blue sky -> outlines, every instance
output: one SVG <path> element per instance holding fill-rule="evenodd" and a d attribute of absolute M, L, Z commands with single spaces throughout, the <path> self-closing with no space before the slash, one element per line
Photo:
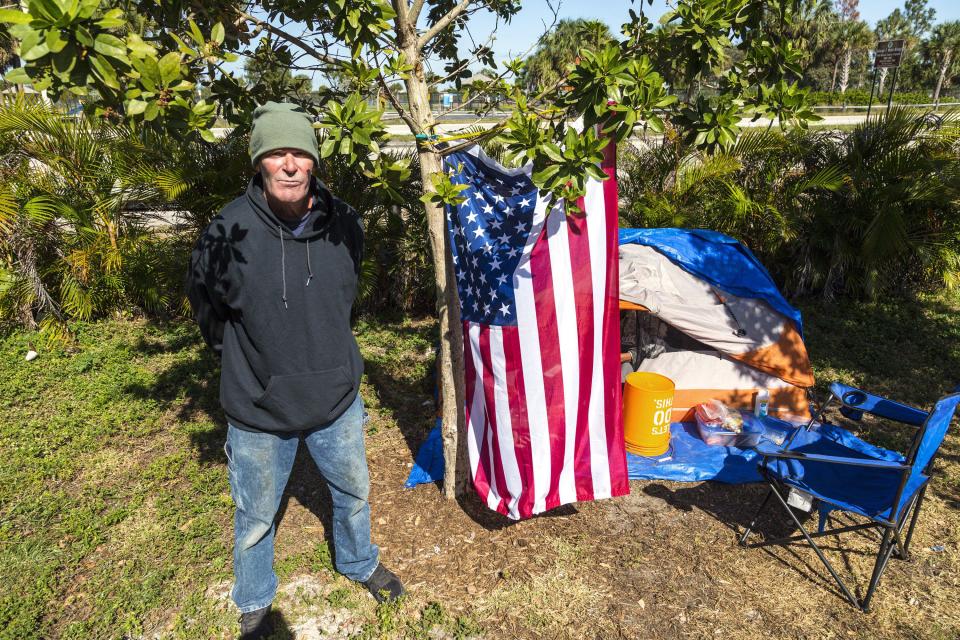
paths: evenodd
<path fill-rule="evenodd" d="M 521 11 L 509 25 L 500 25 L 493 47 L 498 64 L 504 59 L 524 53 L 527 49 L 544 30 L 544 21 L 552 21 L 552 15 L 545 0 L 525 0 Z M 633 4 L 628 0 L 562 0 L 559 13 L 559 18 L 591 18 L 604 20 L 615 34 L 619 35 L 620 25 L 627 21 L 629 9 L 639 10 L 642 1 L 644 13 L 656 21 L 666 10 L 666 3 L 662 0 L 654 0 L 652 7 L 644 0 L 636 0 Z M 903 6 L 903 0 L 861 0 L 859 8 L 862 18 L 872 26 L 879 20 L 890 14 L 895 8 Z M 960 0 L 928 0 L 928 6 L 936 10 L 935 22 L 960 19 Z M 485 39 L 493 25 L 493 20 L 481 12 L 470 23 L 474 38 Z"/>

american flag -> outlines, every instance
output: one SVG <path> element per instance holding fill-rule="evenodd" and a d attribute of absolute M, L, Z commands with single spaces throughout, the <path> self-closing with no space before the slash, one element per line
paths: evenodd
<path fill-rule="evenodd" d="M 611 177 L 605 182 L 590 180 L 580 207 L 586 215 L 567 215 L 561 202 L 550 208 L 550 194 L 540 193 L 530 180 L 531 166 L 509 170 L 487 156 L 477 145 L 449 155 L 444 162 L 453 182 L 468 186 L 460 195 L 467 198 L 457 206 L 447 206 L 447 224 L 463 323 L 465 363 L 467 441 L 474 487 L 487 506 L 513 519 L 527 518 L 567 503 L 622 495 L 629 492 L 622 425 L 619 351 L 616 150 L 610 143 L 602 169 Z"/>

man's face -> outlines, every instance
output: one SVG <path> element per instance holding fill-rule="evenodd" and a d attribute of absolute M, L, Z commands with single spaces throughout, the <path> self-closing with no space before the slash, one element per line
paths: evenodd
<path fill-rule="evenodd" d="M 314 159 L 307 153 L 298 149 L 285 148 L 270 151 L 261 156 L 259 163 L 266 194 L 273 201 L 285 204 L 293 204 L 301 202 L 307 198 L 309 193 L 311 172 L 314 166 Z"/>

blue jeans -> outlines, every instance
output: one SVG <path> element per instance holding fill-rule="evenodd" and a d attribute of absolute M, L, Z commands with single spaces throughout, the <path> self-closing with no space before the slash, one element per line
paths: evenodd
<path fill-rule="evenodd" d="M 233 556 L 235 580 L 232 597 L 241 612 L 253 611 L 269 605 L 275 597 L 279 579 L 273 569 L 275 524 L 274 520 L 295 458 L 301 435 L 329 488 L 333 505 L 333 534 L 336 568 L 349 578 L 363 582 L 371 576 L 379 561 L 379 548 L 372 543 L 370 534 L 369 483 L 363 432 L 365 415 L 363 403 L 359 395 L 346 412 L 332 423 L 300 433 L 275 433 L 246 431 L 229 424 L 225 450 L 228 460 L 229 481 L 235 507 Z"/>

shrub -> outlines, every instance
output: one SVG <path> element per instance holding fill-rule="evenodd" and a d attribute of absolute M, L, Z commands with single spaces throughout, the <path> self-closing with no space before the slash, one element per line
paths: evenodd
<path fill-rule="evenodd" d="M 840 105 L 864 106 L 869 104 L 870 96 L 870 89 L 851 89 L 844 93 L 836 93 L 824 91 L 817 91 L 809 93 L 808 102 L 813 105 L 841 106 Z M 932 96 L 924 92 L 894 92 L 893 103 L 911 105 L 932 103 Z M 874 96 L 873 105 L 885 105 L 887 101 L 889 84 L 887 84 L 882 94 L 877 90 Z"/>
<path fill-rule="evenodd" d="M 957 111 L 940 118 L 896 107 L 890 114 L 860 125 L 849 134 L 825 131 L 780 133 L 752 131 L 743 135 L 730 153 L 705 155 L 667 136 L 664 142 L 638 154 L 629 148 L 622 150 L 621 217 L 624 226 L 708 227 L 736 236 L 754 251 L 786 291 L 796 294 L 818 293 L 827 299 L 841 294 L 874 298 L 883 293 L 910 293 L 956 285 L 960 276 L 960 160 L 957 153 L 960 122 Z"/>

